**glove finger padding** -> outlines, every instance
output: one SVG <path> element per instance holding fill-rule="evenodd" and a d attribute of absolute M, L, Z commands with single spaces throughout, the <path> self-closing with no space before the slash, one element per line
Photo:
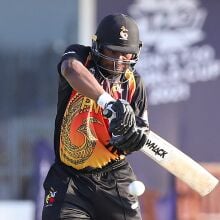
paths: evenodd
<path fill-rule="evenodd" d="M 125 142 L 118 147 L 123 151 L 127 152 L 131 152 L 136 151 L 142 148 L 144 146 L 140 144 L 147 139 L 145 139 L 145 134 L 144 136 L 143 130 L 139 129 L 137 129 L 137 131 Z"/>
<path fill-rule="evenodd" d="M 135 116 L 134 112 L 132 108 L 128 102 L 124 100 L 117 100 L 116 102 L 112 103 L 112 110 L 115 111 L 116 115 L 116 117 L 110 121 L 109 131 L 115 135 L 124 135 L 131 127 L 135 125 L 136 121 L 135 120 Z"/>
<path fill-rule="evenodd" d="M 132 126 L 133 127 L 135 123 L 135 119 L 132 115 L 126 114 L 123 120 L 124 121 L 119 120 L 116 118 L 112 119 L 112 120 L 110 124 L 109 131 L 114 134 L 117 135 L 122 135 L 128 132 L 129 128 L 130 130 Z"/>
<path fill-rule="evenodd" d="M 125 144 L 130 141 L 130 139 L 133 139 L 134 137 L 132 138 L 132 136 L 135 136 L 135 130 L 133 126 L 126 134 L 127 135 L 116 135 L 116 137 L 113 133 L 112 136 L 112 137 L 110 141 L 110 144 L 117 147 L 118 148 L 119 148 Z"/>
<path fill-rule="evenodd" d="M 137 143 L 133 145 L 134 146 L 130 148 L 132 149 L 128 152 L 126 153 L 131 153 L 131 152 L 140 150 L 145 144 L 147 141 L 147 135 L 144 130 L 140 129 L 141 131 L 139 138 L 139 142 L 137 142 Z"/>
<path fill-rule="evenodd" d="M 115 137 L 113 136 L 110 143 L 118 149 L 126 154 L 128 154 L 134 151 L 138 151 L 139 150 L 143 147 L 147 140 L 147 134 L 146 130 L 138 128 L 134 129 L 133 127 L 133 129 L 126 134 L 126 135 L 118 137 Z"/>

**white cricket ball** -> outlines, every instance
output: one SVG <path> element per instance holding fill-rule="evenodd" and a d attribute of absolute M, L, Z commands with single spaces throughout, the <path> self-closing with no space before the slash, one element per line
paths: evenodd
<path fill-rule="evenodd" d="M 143 194 L 145 190 L 145 184 L 144 186 L 143 182 L 139 181 L 136 180 L 129 184 L 128 189 L 129 193 L 135 196 L 139 196 Z"/>

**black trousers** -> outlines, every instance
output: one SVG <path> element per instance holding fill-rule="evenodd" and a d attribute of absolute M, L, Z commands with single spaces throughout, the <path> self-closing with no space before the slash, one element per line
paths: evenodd
<path fill-rule="evenodd" d="M 53 164 L 49 171 L 44 183 L 45 197 L 42 218 L 44 220 L 71 220 L 75 219 L 106 220 L 141 220 L 140 209 L 137 198 L 128 193 L 128 184 L 136 179 L 130 166 L 126 161 L 122 161 L 117 168 L 113 167 L 109 169 L 92 173 L 68 172 L 64 167 L 59 164 Z"/>

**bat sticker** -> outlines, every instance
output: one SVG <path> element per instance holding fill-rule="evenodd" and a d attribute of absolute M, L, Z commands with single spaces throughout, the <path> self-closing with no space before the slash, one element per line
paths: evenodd
<path fill-rule="evenodd" d="M 146 143 L 146 147 L 147 147 L 154 152 L 154 153 L 157 157 L 158 155 L 162 158 L 164 159 L 166 154 L 168 154 L 168 152 L 163 149 L 159 147 L 158 146 L 156 143 L 150 141 L 152 140 L 148 139 Z"/>

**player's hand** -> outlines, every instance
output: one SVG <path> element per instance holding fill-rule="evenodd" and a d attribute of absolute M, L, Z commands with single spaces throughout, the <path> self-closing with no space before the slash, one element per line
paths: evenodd
<path fill-rule="evenodd" d="M 135 151 L 137 151 L 141 149 L 147 141 L 148 129 L 142 128 L 136 127 L 138 126 L 133 126 L 125 135 L 121 136 L 116 136 L 112 135 L 112 137 L 110 141 L 110 144 L 115 147 L 121 152 L 122 152 L 125 154 L 129 154 Z"/>
<path fill-rule="evenodd" d="M 114 102 L 111 102 L 106 105 L 106 109 L 108 109 L 109 105 L 111 107 L 111 111 L 113 111 L 115 115 L 114 114 L 114 118 L 110 121 L 109 127 L 109 130 L 112 134 L 116 136 L 121 135 L 121 136 L 125 135 L 128 131 L 129 130 L 136 125 L 135 116 L 134 112 L 132 108 L 128 102 L 120 99 Z"/>

